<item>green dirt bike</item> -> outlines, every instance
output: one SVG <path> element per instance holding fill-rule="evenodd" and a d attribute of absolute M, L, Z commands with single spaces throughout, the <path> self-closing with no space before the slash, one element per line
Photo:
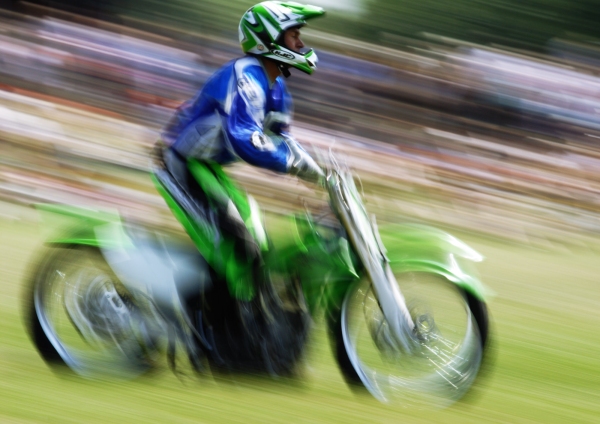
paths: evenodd
<path fill-rule="evenodd" d="M 199 229 L 184 223 L 189 239 L 140 226 L 124 224 L 118 214 L 53 205 L 41 205 L 41 209 L 76 219 L 75 229 L 66 236 L 50 238 L 26 290 L 28 329 L 35 345 L 48 365 L 65 367 L 84 377 L 113 376 L 132 378 L 157 366 L 165 356 L 172 367 L 184 361 L 195 370 L 261 372 L 273 375 L 293 375 L 303 354 L 313 317 L 324 310 L 334 354 L 345 379 L 353 387 L 365 389 L 382 402 L 424 402 L 430 405 L 446 406 L 461 398 L 474 383 L 484 359 L 488 337 L 488 320 L 484 289 L 472 266 L 483 258 L 470 247 L 445 232 L 421 225 L 396 225 L 379 231 L 373 218 L 367 213 L 350 171 L 338 165 L 330 153 L 325 182 L 335 220 L 320 221 L 307 212 L 292 216 L 288 242 L 264 252 L 264 262 L 270 281 L 253 288 L 250 299 L 241 300 L 220 279 L 201 252 L 208 252 Z M 249 214 L 254 236 L 269 244 L 255 202 L 240 193 L 234 197 Z M 158 190 L 171 202 L 159 179 L 155 180 Z"/>

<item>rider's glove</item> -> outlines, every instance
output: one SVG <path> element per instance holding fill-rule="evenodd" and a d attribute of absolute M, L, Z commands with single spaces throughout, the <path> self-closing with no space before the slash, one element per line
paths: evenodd
<path fill-rule="evenodd" d="M 294 139 L 287 137 L 286 142 L 290 150 L 291 156 L 291 164 L 289 169 L 289 173 L 309 182 L 323 186 L 324 186 L 325 175 L 321 168 L 314 160 Z"/>

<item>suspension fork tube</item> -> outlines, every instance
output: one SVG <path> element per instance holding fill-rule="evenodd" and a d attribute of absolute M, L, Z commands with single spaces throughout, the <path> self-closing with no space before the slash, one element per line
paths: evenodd
<path fill-rule="evenodd" d="M 361 260 L 372 284 L 380 306 L 394 338 L 405 350 L 410 351 L 412 346 L 414 323 L 407 308 L 406 303 L 391 269 L 388 261 L 382 251 L 382 247 L 376 236 L 377 250 L 373 251 L 365 241 L 360 229 L 350 213 L 348 204 L 344 199 L 338 184 L 330 187 L 330 195 L 336 207 L 340 220 L 346 229 L 357 254 Z M 369 230 L 376 231 L 368 220 L 369 224 Z"/>

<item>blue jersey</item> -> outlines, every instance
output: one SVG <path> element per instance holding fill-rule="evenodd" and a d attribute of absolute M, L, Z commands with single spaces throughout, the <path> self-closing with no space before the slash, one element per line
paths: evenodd
<path fill-rule="evenodd" d="M 194 98 L 182 105 L 165 129 L 162 137 L 174 150 L 183 156 L 212 161 L 222 164 L 242 160 L 256 166 L 279 172 L 288 172 L 293 158 L 285 139 L 290 120 L 291 108 L 291 97 L 282 78 L 278 77 L 274 83 L 270 84 L 267 74 L 256 57 L 246 56 L 226 64 L 212 76 Z"/>

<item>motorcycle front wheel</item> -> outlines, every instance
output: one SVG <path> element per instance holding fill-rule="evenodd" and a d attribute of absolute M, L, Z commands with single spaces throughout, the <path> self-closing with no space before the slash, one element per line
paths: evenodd
<path fill-rule="evenodd" d="M 360 281 L 348 291 L 341 307 L 330 321 L 335 352 L 341 369 L 347 382 L 354 386 L 365 387 L 377 400 L 405 405 L 433 407 L 446 407 L 463 397 L 473 384 L 483 361 L 488 332 L 488 319 L 486 305 L 442 276 L 434 273 L 420 272 L 403 272 L 395 275 L 415 325 L 413 348 L 408 351 L 399 347 L 395 342 L 370 283 L 366 278 Z"/>
<path fill-rule="evenodd" d="M 33 342 L 45 361 L 54 368 L 66 366 L 75 373 L 88 378 L 106 377 L 133 378 L 147 371 L 151 366 L 152 343 L 148 336 L 148 331 L 138 309 L 127 292 L 106 263 L 98 248 L 76 245 L 51 247 L 44 255 L 40 265 L 36 268 L 25 293 L 26 323 Z"/>

